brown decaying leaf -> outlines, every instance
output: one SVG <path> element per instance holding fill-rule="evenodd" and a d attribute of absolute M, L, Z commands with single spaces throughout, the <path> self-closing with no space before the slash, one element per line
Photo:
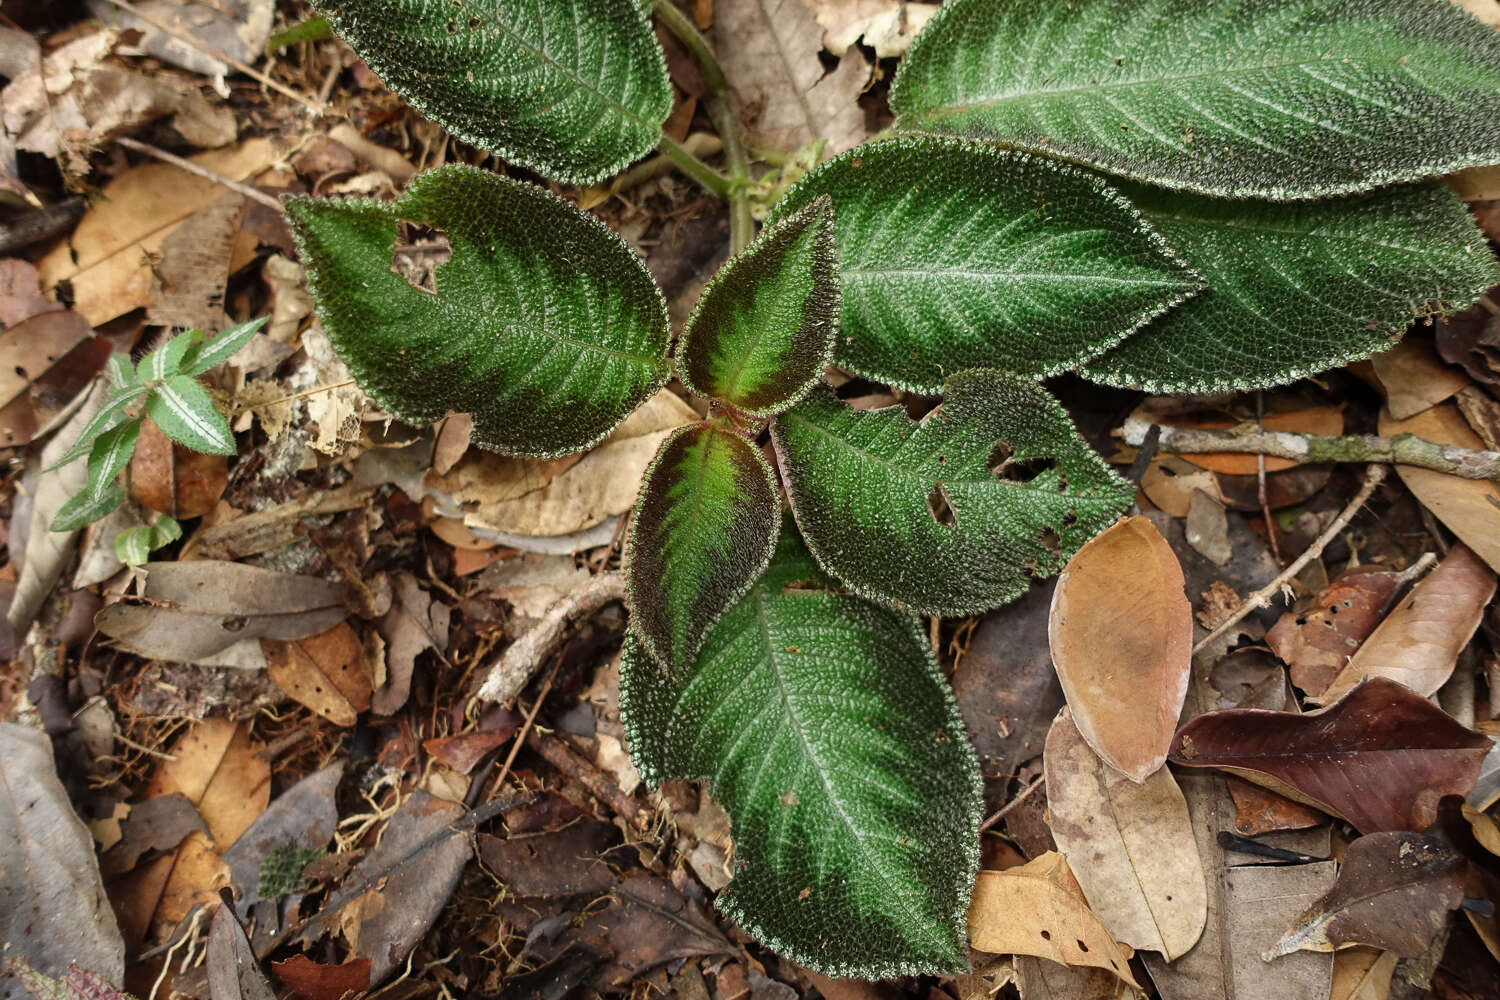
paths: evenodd
<path fill-rule="evenodd" d="M 862 38 L 865 44 L 875 50 L 877 58 L 883 59 L 903 54 L 929 19 L 937 12 L 938 5 L 934 3 L 907 2 L 903 0 L 818 0 L 815 7 L 818 22 L 824 29 L 824 44 L 828 51 L 838 55 Z"/>
<path fill-rule="evenodd" d="M 1388 409 L 1396 419 L 1406 419 L 1446 399 L 1470 383 L 1463 373 L 1447 365 L 1437 356 L 1430 339 L 1408 335 L 1392 348 L 1369 360 L 1370 372 L 1377 387 L 1385 398 Z"/>
<path fill-rule="evenodd" d="M 1438 319 L 1435 324 L 1435 341 L 1438 352 L 1446 362 L 1459 366 L 1477 382 L 1492 386 L 1500 385 L 1500 319 L 1482 302 L 1464 310 Z M 1500 167 L 1485 168 L 1491 197 L 1500 196 Z M 1485 229 L 1494 224 L 1485 217 L 1493 217 L 1493 205 L 1486 211 L 1475 212 Z"/>
<path fill-rule="evenodd" d="M 1030 956 L 1017 956 L 1015 960 L 1015 982 L 1022 1000 L 1138 1000 L 1143 994 L 1106 970 L 1082 967 L 1072 967 Z M 997 991 L 986 991 L 961 1000 L 992 1000 Z"/>
<path fill-rule="evenodd" d="M 1206 917 L 1206 887 L 1185 800 L 1169 770 L 1162 768 L 1137 785 L 1107 766 L 1088 748 L 1065 707 L 1058 715 L 1047 738 L 1044 761 L 1051 832 L 1096 915 L 1117 940 L 1136 949 L 1162 952 L 1171 961 L 1189 950 L 1201 935 Z"/>
<path fill-rule="evenodd" d="M 1467 547 L 1459 543 L 1373 631 L 1328 688 L 1309 700 L 1325 704 L 1343 696 L 1365 677 L 1385 677 L 1399 682 L 1424 697 L 1434 695 L 1452 673 L 1460 653 L 1472 638 L 1496 589 L 1496 574 Z"/>
<path fill-rule="evenodd" d="M 272 975 L 305 1000 L 339 1000 L 349 993 L 362 993 L 369 988 L 371 961 L 367 958 L 354 958 L 337 965 L 318 963 L 304 955 L 295 955 L 288 959 L 271 963 Z"/>
<path fill-rule="evenodd" d="M 118 875 L 134 868 L 142 855 L 149 851 L 165 851 L 174 849 L 193 831 L 206 831 L 203 821 L 191 800 L 177 792 L 149 798 L 133 806 L 123 824 L 121 840 L 100 857 L 101 871 L 107 876 Z"/>
<path fill-rule="evenodd" d="M 1236 832 L 1251 837 L 1274 831 L 1304 829 L 1315 826 L 1325 821 L 1325 816 L 1317 810 L 1234 775 L 1226 775 L 1226 785 L 1236 808 L 1234 824 Z"/>
<path fill-rule="evenodd" d="M 972 948 L 994 954 L 1030 955 L 1073 966 L 1089 966 L 1105 969 L 1134 986 L 1138 986 L 1129 967 L 1130 952 L 1113 939 L 1090 907 L 1062 855 L 1051 851 L 1026 864 L 1002 871 L 979 871 L 969 911 L 969 937 Z"/>
<path fill-rule="evenodd" d="M 29 385 L 52 365 L 93 334 L 92 328 L 80 314 L 69 310 L 55 309 L 37 314 L 9 326 L 0 336 L 0 405 L 8 404 L 25 392 Z M 12 435 L 6 435 L 3 442 L 8 445 L 26 444 Z"/>
<path fill-rule="evenodd" d="M 335 794 L 344 770 L 344 762 L 338 761 L 306 777 L 278 796 L 223 853 L 223 860 L 229 872 L 231 882 L 238 894 L 241 913 L 260 899 L 260 865 L 274 850 L 289 846 L 304 850 L 322 848 L 333 835 L 338 818 Z"/>
<path fill-rule="evenodd" d="M 1305 612 L 1288 611 L 1266 635 L 1266 643 L 1290 668 L 1292 683 L 1314 697 L 1324 692 L 1368 635 L 1377 626 L 1401 583 L 1401 574 L 1367 566 L 1345 571 L 1317 596 L 1314 606 Z"/>
<path fill-rule="evenodd" d="M 378 623 L 379 630 L 387 643 L 386 659 L 387 673 L 386 683 L 374 692 L 370 705 L 378 715 L 390 715 L 404 705 L 409 693 L 411 678 L 417 655 L 428 649 L 434 649 L 440 654 L 447 649 L 451 609 L 422 589 L 412 575 L 403 571 L 393 575 L 395 599 L 389 611 Z"/>
<path fill-rule="evenodd" d="M 1175 518 L 1185 518 L 1190 510 L 1192 498 L 1200 492 L 1218 500 L 1223 499 L 1217 475 L 1210 470 L 1199 468 L 1177 456 L 1165 455 L 1153 458 L 1141 479 L 1140 489 L 1153 504 Z"/>
<path fill-rule="evenodd" d="M 511 724 L 500 729 L 460 734 L 454 736 L 424 740 L 422 746 L 425 751 L 447 766 L 463 774 L 468 774 L 484 757 L 510 740 L 518 730 L 518 724 Z"/>
<path fill-rule="evenodd" d="M 0 996 L 8 1000 L 29 996 L 31 1000 L 135 1000 L 130 995 L 113 986 L 96 972 L 81 967 L 76 963 L 70 963 L 65 974 L 59 978 L 45 975 L 34 968 L 23 956 L 13 956 L 7 959 L 3 970 L 7 977 L 0 978 Z M 12 978 L 24 991 L 12 989 L 6 978 Z"/>
<path fill-rule="evenodd" d="M 1328 1000 L 1387 1000 L 1398 957 L 1392 953 L 1369 948 L 1354 947 L 1338 951 L 1334 959 L 1333 979 Z"/>
<path fill-rule="evenodd" d="M 1072 557 L 1058 578 L 1048 623 L 1052 657 L 1079 732 L 1104 761 L 1139 784 L 1162 765 L 1185 698 L 1190 666 L 1193 624 L 1181 567 L 1167 542 L 1147 517 L 1124 518 L 1091 540 Z"/>
<path fill-rule="evenodd" d="M 1240 709 L 1212 712 L 1196 717 L 1181 728 L 1172 742 L 1170 759 L 1179 765 L 1223 769 L 1348 821 L 1363 832 L 1426 828 L 1435 819 L 1438 800 L 1445 794 L 1466 794 L 1473 786 L 1491 740 L 1467 728 L 1399 683 L 1383 678 L 1372 678 L 1326 709 L 1306 714 Z"/>
<path fill-rule="evenodd" d="M 1222 996 L 1260 1000 L 1326 1000 L 1332 978 L 1332 956 L 1298 953 L 1267 962 L 1263 955 L 1297 913 L 1328 889 L 1335 880 L 1336 863 L 1328 861 L 1299 865 L 1251 864 L 1224 869 L 1224 940 L 1226 951 L 1225 971 L 1229 981 L 1223 994 L 1207 993 L 1204 998 Z"/>
<path fill-rule="evenodd" d="M 359 713 L 369 709 L 373 690 L 373 681 L 363 668 L 363 646 L 358 636 L 346 622 L 340 622 L 321 634 L 298 640 L 261 640 L 262 650 L 267 660 L 268 677 L 288 696 L 339 726 L 354 726 Z"/>
<path fill-rule="evenodd" d="M 163 240 L 160 263 L 154 268 L 150 294 L 153 301 L 147 309 L 147 323 L 169 328 L 202 330 L 216 334 L 230 322 L 224 310 L 225 287 L 230 274 L 234 249 L 246 208 L 246 197 L 234 192 L 225 192 L 189 218 Z"/>
<path fill-rule="evenodd" d="M 244 929 L 237 919 L 231 907 L 220 904 L 210 922 L 205 961 L 211 1000 L 275 1000 L 275 995 L 259 966 Z"/>
<path fill-rule="evenodd" d="M 1451 845 L 1439 838 L 1405 830 L 1372 833 L 1351 842 L 1334 888 L 1301 914 L 1284 936 L 1266 955 L 1268 959 L 1298 950 L 1333 951 L 1347 946 L 1364 945 L 1385 949 L 1405 958 L 1417 957 L 1425 951 L 1464 896 L 1466 861 Z"/>
<path fill-rule="evenodd" d="M 1469 480 L 1429 470 L 1397 465 L 1396 469 L 1403 482 L 1419 501 L 1493 569 L 1500 573 L 1500 484 L 1482 480 Z M 1378 429 L 1381 435 L 1390 436 L 1408 432 L 1426 440 L 1480 450 L 1484 445 L 1452 403 L 1442 403 L 1404 421 L 1393 420 L 1385 411 L 1380 414 Z"/>
<path fill-rule="evenodd" d="M 614 875 L 603 855 L 615 837 L 615 827 L 593 819 L 585 819 L 560 830 L 503 838 L 480 833 L 477 843 L 479 854 L 486 867 L 502 880 L 510 891 L 521 897 L 561 896 L 582 893 L 598 894 L 608 889 L 614 882 Z"/>
<path fill-rule="evenodd" d="M 180 519 L 199 517 L 213 509 L 228 484 L 227 456 L 201 453 L 174 443 L 148 417 L 143 420 L 135 451 L 129 463 L 130 495 L 143 507 Z"/>

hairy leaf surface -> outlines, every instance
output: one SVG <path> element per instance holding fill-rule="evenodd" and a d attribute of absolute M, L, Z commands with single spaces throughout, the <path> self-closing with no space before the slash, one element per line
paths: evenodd
<path fill-rule="evenodd" d="M 1133 184 L 1122 188 L 1159 231 L 1208 281 L 1204 290 L 1107 353 L 1083 364 L 1081 371 L 1098 382 L 1159 392 L 1211 392 L 1262 388 L 1285 383 L 1379 353 L 1415 319 L 1468 306 L 1500 279 L 1500 267 L 1463 204 L 1441 183 L 1392 188 L 1346 199 L 1280 204 L 1199 197 Z"/>
<path fill-rule="evenodd" d="M 955 971 L 966 967 L 965 916 L 976 869 L 981 801 L 978 766 L 953 698 L 916 619 L 835 591 L 788 525 L 769 567 L 746 597 L 713 628 L 693 668 L 675 673 L 654 662 L 631 635 L 621 666 L 621 711 L 634 761 L 646 780 L 706 779 L 732 818 L 737 874 L 719 898 L 720 909 L 777 952 L 826 975 L 871 978 Z"/>
<path fill-rule="evenodd" d="M 473 442 L 509 454 L 550 457 L 583 449 L 600 440 L 665 381 L 669 338 L 665 302 L 638 256 L 608 228 L 542 188 L 457 164 L 420 174 L 394 204 L 364 199 L 294 198 L 287 200 L 287 216 L 299 246 L 321 322 L 362 389 L 394 415 L 411 423 L 427 424 L 450 410 L 474 414 Z M 417 288 L 390 268 L 398 220 L 418 221 L 446 231 L 454 256 L 435 270 L 436 294 Z"/>
<path fill-rule="evenodd" d="M 961 617 L 1002 605 L 1024 593 L 1031 575 L 1050 575 L 1087 540 L 1114 521 L 1132 499 L 1133 491 L 1084 442 L 1059 404 L 1029 379 L 988 369 L 956 374 L 944 387 L 942 404 L 918 423 L 900 406 L 857 412 L 822 389 L 779 418 L 771 431 L 793 511 L 817 561 L 857 593 L 926 614 Z"/>
<path fill-rule="evenodd" d="M 863 146 L 830 161 L 795 185 L 778 205 L 774 218 L 784 218 L 823 194 L 831 195 L 835 207 L 843 300 L 835 359 L 857 373 L 913 391 L 935 393 L 950 373 L 978 365 L 1038 376 L 1056 374 L 1104 351 L 1194 291 L 1198 281 L 1124 197 L 1093 174 L 1019 152 L 943 138 L 906 137 Z"/>
<path fill-rule="evenodd" d="M 750 588 L 771 557 L 780 523 L 780 499 L 773 473 L 757 447 L 726 426 L 704 423 L 681 428 L 668 437 L 647 470 L 636 506 L 627 545 L 627 591 L 634 629 L 651 655 L 665 665 L 679 669 L 690 665 L 711 625 Z"/>
<path fill-rule="evenodd" d="M 890 97 L 899 128 L 997 140 L 1087 164 L 1134 179 L 1220 196 L 1289 199 L 1354 192 L 1500 160 L 1500 35 L 1445 0 L 1035 0 L 956 0 L 930 20 L 900 66 Z"/>
<path fill-rule="evenodd" d="M 832 202 L 822 195 L 760 235 L 747 249 L 724 265 L 707 285 L 677 347 L 682 382 L 695 393 L 721 400 L 752 416 L 770 416 L 795 402 L 809 390 L 831 359 L 838 325 L 839 285 Z"/>
<path fill-rule="evenodd" d="M 663 54 L 641 4 L 630 0 L 319 0 L 333 28 L 395 93 L 460 139 L 565 183 L 591 183 L 613 174 L 654 148 L 661 139 L 660 127 L 672 110 L 672 94 Z"/>

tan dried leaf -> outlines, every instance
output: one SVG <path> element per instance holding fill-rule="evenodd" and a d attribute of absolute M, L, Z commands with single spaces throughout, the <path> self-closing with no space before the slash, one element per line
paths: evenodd
<path fill-rule="evenodd" d="M 1421 503 L 1425 506 L 1493 569 L 1500 573 L 1500 484 L 1488 481 L 1464 479 L 1431 470 L 1396 465 L 1400 478 Z M 1453 404 L 1444 402 L 1406 420 L 1396 421 L 1386 411 L 1380 414 L 1378 429 L 1382 436 L 1410 433 L 1427 440 L 1473 449 L 1482 449 L 1482 443 Z"/>

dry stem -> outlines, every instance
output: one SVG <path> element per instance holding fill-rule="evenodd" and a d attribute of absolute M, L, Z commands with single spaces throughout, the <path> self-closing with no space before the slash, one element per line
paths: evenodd
<path fill-rule="evenodd" d="M 475 698 L 476 702 L 510 703 L 521 692 L 569 625 L 577 619 L 592 613 L 611 601 L 620 600 L 625 596 L 624 575 L 618 572 L 604 572 L 595 576 L 550 607 L 538 624 L 514 642 L 490 667 L 486 677 Z"/>

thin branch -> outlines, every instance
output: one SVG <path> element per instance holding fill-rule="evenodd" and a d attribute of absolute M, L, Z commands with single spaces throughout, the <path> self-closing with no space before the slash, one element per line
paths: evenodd
<path fill-rule="evenodd" d="M 324 392 L 331 391 L 356 384 L 356 380 L 352 378 L 335 383 L 317 386 L 289 395 L 265 402 L 239 408 L 234 411 L 236 415 L 258 411 L 269 407 L 294 401 Z"/>
<path fill-rule="evenodd" d="M 521 692 L 572 622 L 597 610 L 612 601 L 623 599 L 625 592 L 623 573 L 605 572 L 597 575 L 554 604 L 531 630 L 511 644 L 490 667 L 484 682 L 475 696 L 475 702 L 510 703 Z"/>
<path fill-rule="evenodd" d="M 251 186 L 206 169 L 183 158 L 150 145 L 128 137 L 121 137 L 114 140 L 120 145 L 154 157 L 195 175 L 211 181 L 275 210 L 279 213 L 285 212 L 282 205 L 276 198 Z"/>
<path fill-rule="evenodd" d="M 1033 781 L 1024 788 L 1014 797 L 993 814 L 984 820 L 980 827 L 981 834 L 990 829 L 1015 808 L 1028 798 L 1044 781 L 1044 775 L 1038 775 Z"/>
<path fill-rule="evenodd" d="M 1205 430 L 1162 426 L 1159 444 L 1161 452 L 1181 454 L 1223 453 L 1258 454 L 1304 463 L 1350 462 L 1399 464 L 1434 470 L 1467 479 L 1500 481 L 1500 452 L 1469 449 L 1429 441 L 1408 433 L 1385 437 L 1370 435 L 1322 435 L 1277 431 Z M 1126 445 L 1140 446 L 1151 425 L 1145 420 L 1129 419 L 1122 430 Z"/>
<path fill-rule="evenodd" d="M 1338 516 L 1305 551 L 1283 569 L 1273 580 L 1246 599 L 1230 618 L 1223 622 L 1195 646 L 1193 650 L 1194 656 L 1257 609 L 1268 606 L 1272 598 L 1313 559 L 1321 555 L 1325 548 L 1353 518 L 1386 476 L 1387 466 L 1373 463 L 1367 468 L 1365 481 L 1354 497 Z"/>

